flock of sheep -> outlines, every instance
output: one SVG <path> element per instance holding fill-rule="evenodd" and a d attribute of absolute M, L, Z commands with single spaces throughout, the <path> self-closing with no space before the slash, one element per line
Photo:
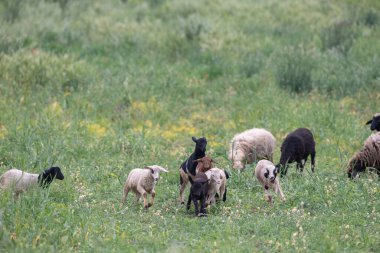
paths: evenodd
<path fill-rule="evenodd" d="M 272 204 L 272 197 L 268 189 L 273 190 L 280 195 L 281 200 L 285 200 L 277 175 L 285 176 L 290 163 L 297 162 L 297 170 L 302 171 L 310 154 L 311 160 L 311 169 L 314 173 L 315 159 L 315 143 L 312 132 L 305 128 L 299 128 L 287 135 L 281 146 L 281 156 L 278 164 L 273 164 L 273 157 L 276 141 L 273 135 L 265 129 L 254 128 L 235 135 L 232 139 L 228 156 L 232 163 L 233 169 L 242 170 L 246 164 L 257 162 L 254 174 L 262 186 L 268 202 Z M 215 161 L 206 155 L 207 140 L 203 137 L 199 138 L 191 137 L 195 144 L 194 152 L 181 164 L 179 171 L 180 177 L 179 200 L 184 205 L 184 192 L 189 182 L 191 186 L 186 207 L 190 210 L 191 202 L 194 203 L 196 216 L 206 215 L 206 206 L 214 204 L 219 198 L 226 202 L 228 172 L 214 166 Z M 364 143 L 364 147 L 353 156 L 348 163 L 347 171 L 349 178 L 355 178 L 368 167 L 375 169 L 380 177 L 380 113 L 376 113 L 366 124 L 371 124 L 370 129 L 375 132 L 368 137 Z M 143 198 L 145 209 L 153 205 L 156 193 L 154 188 L 159 179 L 161 172 L 169 172 L 158 164 L 135 169 L 130 172 L 124 185 L 124 192 L 122 200 L 124 204 L 130 190 L 134 192 L 137 200 Z M 36 185 L 47 188 L 54 179 L 64 180 L 64 176 L 59 167 L 52 167 L 39 174 L 32 174 L 16 169 L 11 169 L 5 172 L 0 178 L 0 190 L 12 189 L 17 197 L 23 192 Z M 148 194 L 152 195 L 148 204 Z"/>

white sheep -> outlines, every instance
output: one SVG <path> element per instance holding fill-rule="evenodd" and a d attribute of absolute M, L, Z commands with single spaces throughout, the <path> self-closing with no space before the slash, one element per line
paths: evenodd
<path fill-rule="evenodd" d="M 241 133 L 235 135 L 232 140 L 230 146 L 229 154 L 229 158 L 232 162 L 232 168 L 241 170 L 245 168 L 245 164 L 252 164 L 252 163 L 262 159 L 267 159 L 273 162 L 273 155 L 275 148 L 276 141 L 274 136 L 268 131 L 264 129 L 258 128 L 254 128 L 245 131 Z"/>
<path fill-rule="evenodd" d="M 206 200 L 206 205 L 214 204 L 216 202 L 215 197 L 216 194 L 218 194 L 220 199 L 221 198 L 223 197 L 223 201 L 226 201 L 226 193 L 227 189 L 226 188 L 227 180 L 227 176 L 226 172 L 218 168 L 215 167 L 205 172 L 206 175 L 209 180 L 208 196 Z"/>
<path fill-rule="evenodd" d="M 25 172 L 18 169 L 11 169 L 5 172 L 0 178 L 0 189 L 4 190 L 8 189 L 13 188 L 15 192 L 17 198 L 21 192 L 27 191 L 30 187 L 38 185 L 45 188 L 48 187 L 54 178 L 61 180 L 65 179 L 59 167 L 52 167 L 47 169 L 41 174 L 34 174 Z"/>
<path fill-rule="evenodd" d="M 275 193 L 278 193 L 280 196 L 282 201 L 285 201 L 285 198 L 281 188 L 279 180 L 277 176 L 279 172 L 278 170 L 272 162 L 268 160 L 260 160 L 257 164 L 254 174 L 263 187 L 265 192 L 266 197 L 268 201 L 268 202 L 272 203 L 272 197 L 269 191 L 269 187 L 270 188 L 274 189 Z"/>
<path fill-rule="evenodd" d="M 151 165 L 153 166 L 148 166 L 143 169 L 137 168 L 132 170 L 129 174 L 125 183 L 124 188 L 124 194 L 122 199 L 122 203 L 124 204 L 128 194 L 131 189 L 136 195 L 137 202 L 143 196 L 144 202 L 144 207 L 147 208 L 152 207 L 156 193 L 154 189 L 155 186 L 158 181 L 160 176 L 159 177 L 160 172 L 169 172 L 161 166 L 155 165 Z M 147 202 L 147 194 L 151 194 L 151 200 L 149 204 Z"/>

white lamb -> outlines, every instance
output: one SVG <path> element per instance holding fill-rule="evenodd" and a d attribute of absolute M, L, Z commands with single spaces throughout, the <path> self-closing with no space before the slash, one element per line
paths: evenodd
<path fill-rule="evenodd" d="M 229 153 L 229 158 L 232 162 L 232 168 L 240 170 L 245 168 L 245 164 L 252 164 L 252 163 L 262 159 L 267 159 L 273 162 L 273 155 L 275 148 L 276 141 L 273 135 L 268 131 L 264 129 L 258 128 L 252 128 L 254 129 L 247 130 L 234 136 L 231 142 Z"/>
<path fill-rule="evenodd" d="M 272 204 L 272 197 L 269 191 L 269 187 L 270 188 L 274 189 L 275 193 L 278 193 L 280 196 L 282 201 L 286 201 L 280 185 L 279 179 L 277 178 L 278 170 L 272 162 L 267 160 L 260 160 L 257 164 L 255 171 L 255 175 L 259 182 L 260 182 L 264 189 L 267 200 Z"/>
<path fill-rule="evenodd" d="M 35 174 L 24 172 L 20 170 L 16 169 L 11 169 L 5 172 L 0 178 L 0 189 L 4 190 L 13 188 L 17 198 L 21 192 L 27 191 L 31 187 L 38 185 L 44 188 L 48 187 L 55 177 L 56 179 L 63 180 L 64 176 L 61 171 L 59 167 L 52 167 L 39 174 Z"/>
<path fill-rule="evenodd" d="M 223 201 L 226 201 L 226 194 L 227 188 L 226 190 L 227 178 L 227 174 L 222 170 L 218 168 L 215 167 L 205 172 L 206 175 L 210 181 L 209 180 L 208 196 L 206 200 L 206 205 L 208 205 L 216 203 L 215 196 L 217 194 L 219 195 L 219 199 L 223 197 Z"/>
<path fill-rule="evenodd" d="M 158 181 L 160 176 L 159 177 L 160 172 L 169 172 L 161 166 L 155 165 L 151 165 L 153 166 L 148 166 L 143 169 L 137 168 L 132 170 L 129 174 L 124 186 L 124 194 L 122 199 L 122 203 L 124 204 L 128 194 L 131 189 L 136 195 L 137 202 L 142 196 L 144 200 L 144 207 L 147 208 L 152 207 L 156 193 L 154 189 L 155 186 Z M 149 204 L 147 202 L 147 194 L 151 194 L 151 200 Z"/>

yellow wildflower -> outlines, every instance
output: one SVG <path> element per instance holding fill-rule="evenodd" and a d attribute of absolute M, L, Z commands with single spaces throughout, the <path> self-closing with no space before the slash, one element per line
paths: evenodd
<path fill-rule="evenodd" d="M 6 136 L 8 132 L 5 126 L 4 125 L 0 125 L 0 139 L 2 139 Z"/>
<path fill-rule="evenodd" d="M 98 137 L 103 137 L 106 133 L 107 129 L 104 127 L 98 124 L 89 124 L 88 126 L 87 124 L 87 129 L 89 133 Z"/>

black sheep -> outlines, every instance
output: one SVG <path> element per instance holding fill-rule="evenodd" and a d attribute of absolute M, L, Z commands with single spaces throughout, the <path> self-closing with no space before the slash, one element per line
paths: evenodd
<path fill-rule="evenodd" d="M 192 136 L 192 140 L 196 143 L 194 152 L 181 164 L 180 171 L 180 194 L 179 198 L 181 203 L 184 204 L 184 200 L 183 193 L 189 181 L 189 177 L 193 177 L 197 174 L 196 173 L 197 162 L 193 162 L 196 160 L 205 157 L 205 156 L 207 141 L 205 137 L 202 137 L 198 139 Z"/>
<path fill-rule="evenodd" d="M 305 164 L 309 155 L 311 155 L 311 169 L 314 173 L 315 159 L 315 153 L 316 155 L 315 146 L 315 142 L 311 131 L 305 128 L 299 128 L 292 132 L 289 133 L 283 142 L 281 148 L 281 155 L 280 162 L 276 166 L 281 172 L 281 177 L 287 174 L 288 164 L 295 162 L 297 162 L 297 171 L 299 168 L 302 173 Z"/>
<path fill-rule="evenodd" d="M 193 201 L 195 208 L 195 215 L 198 216 L 202 216 L 206 215 L 206 200 L 208 191 L 209 181 L 205 173 L 199 172 L 194 178 L 190 177 L 189 176 L 189 181 L 190 181 L 192 185 L 191 186 L 187 204 L 187 210 L 189 210 L 191 205 L 191 201 Z M 200 213 L 199 210 L 198 201 L 200 201 Z"/>
<path fill-rule="evenodd" d="M 375 131 L 380 131 L 380 113 L 375 113 L 377 114 L 374 114 L 373 118 L 367 122 L 366 121 L 366 125 L 371 124 L 370 129 L 372 131 L 377 130 Z"/>

